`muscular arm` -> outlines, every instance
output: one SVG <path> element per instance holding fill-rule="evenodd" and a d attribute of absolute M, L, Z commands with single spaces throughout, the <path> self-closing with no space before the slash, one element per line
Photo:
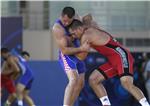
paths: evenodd
<path fill-rule="evenodd" d="M 79 52 L 81 53 L 77 53 L 76 56 L 77 57 L 79 58 L 77 59 L 84 60 L 85 60 L 86 56 L 87 58 L 88 52 Z M 83 44 L 88 40 L 89 42 L 89 39 L 85 36 L 87 35 L 83 35 L 80 42 L 81 42 L 81 46 Z"/>
<path fill-rule="evenodd" d="M 11 56 L 12 57 L 9 57 L 7 61 L 9 65 L 10 65 L 12 70 L 15 72 L 20 72 L 20 70 L 17 64 L 17 59 L 16 58 Z"/>
<path fill-rule="evenodd" d="M 1 74 L 4 75 L 8 75 L 13 73 L 15 71 L 11 70 L 3 70 Z"/>
<path fill-rule="evenodd" d="M 0 74 L 7 75 L 13 73 L 13 70 L 9 69 L 8 66 L 7 62 L 4 62 L 2 65 L 2 73 Z"/>
<path fill-rule="evenodd" d="M 66 36 L 65 37 L 64 33 L 63 29 L 62 29 L 57 26 L 55 26 L 52 31 L 52 32 L 56 39 L 57 45 L 58 43 L 59 48 L 62 52 L 63 54 L 70 55 L 75 54 L 79 52 L 82 52 L 83 51 L 81 47 L 76 48 L 74 47 L 68 47 L 68 42 Z"/>

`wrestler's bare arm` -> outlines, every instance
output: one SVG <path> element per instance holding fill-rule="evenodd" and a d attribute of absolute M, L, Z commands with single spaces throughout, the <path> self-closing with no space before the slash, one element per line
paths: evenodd
<path fill-rule="evenodd" d="M 83 52 L 76 54 L 76 58 L 77 57 L 81 60 L 85 60 L 85 59 L 87 56 L 89 51 L 84 51 L 86 52 Z M 85 43 L 86 41 L 89 45 L 91 44 L 89 44 L 90 40 L 85 33 L 83 36 L 82 34 L 82 37 L 80 41 L 81 43 L 81 45 Z"/>
<path fill-rule="evenodd" d="M 17 64 L 18 59 L 16 57 L 12 56 L 10 57 L 9 57 L 7 61 L 9 65 L 10 65 L 12 70 L 15 72 L 20 72 L 20 69 L 18 65 Z"/>
<path fill-rule="evenodd" d="M 6 75 L 13 73 L 14 71 L 9 68 L 7 62 L 5 61 L 2 65 L 2 69 L 1 67 L 2 71 L 1 74 Z"/>
<path fill-rule="evenodd" d="M 73 47 L 68 47 L 68 43 L 66 42 L 68 42 L 64 34 L 63 28 L 62 30 L 59 26 L 54 26 L 52 32 L 53 36 L 55 36 L 55 38 L 60 50 L 61 50 L 63 54 L 70 55 L 71 55 L 84 51 L 86 51 L 87 48 L 86 45 L 81 46 L 77 48 Z"/>

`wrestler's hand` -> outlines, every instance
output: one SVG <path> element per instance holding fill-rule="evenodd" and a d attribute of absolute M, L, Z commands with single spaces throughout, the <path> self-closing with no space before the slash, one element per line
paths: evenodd
<path fill-rule="evenodd" d="M 80 50 L 83 52 L 89 52 L 90 48 L 90 44 L 89 44 L 88 40 L 86 41 L 80 46 Z"/>
<path fill-rule="evenodd" d="M 82 22 L 87 25 L 88 24 L 90 24 L 91 23 L 93 19 L 92 20 L 92 15 L 90 13 L 82 17 Z"/>

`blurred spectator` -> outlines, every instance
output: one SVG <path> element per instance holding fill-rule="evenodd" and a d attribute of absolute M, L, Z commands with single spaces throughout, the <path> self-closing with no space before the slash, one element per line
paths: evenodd
<path fill-rule="evenodd" d="M 143 53 L 143 55 L 144 61 L 142 67 L 143 65 L 144 75 L 146 84 L 147 94 L 148 92 L 149 102 L 150 100 L 150 56 L 147 55 L 149 54 Z"/>
<path fill-rule="evenodd" d="M 143 54 L 139 53 L 133 53 L 135 59 L 134 66 L 134 84 L 142 90 L 144 94 L 148 101 L 148 93 L 147 92 L 145 79 L 143 73 L 144 75 L 143 63 L 144 65 L 145 61 Z M 134 101 L 136 100 L 132 97 L 131 96 L 130 103 L 132 103 L 128 106 L 140 106 L 137 101 Z"/>

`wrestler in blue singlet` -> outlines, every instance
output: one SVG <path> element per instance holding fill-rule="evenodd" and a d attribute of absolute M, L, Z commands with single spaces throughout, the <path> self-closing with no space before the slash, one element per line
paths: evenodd
<path fill-rule="evenodd" d="M 17 56 L 19 60 L 18 62 L 18 66 L 19 66 L 21 71 L 21 75 L 19 79 L 19 83 L 23 84 L 25 86 L 25 90 L 26 89 L 30 90 L 32 85 L 32 83 L 34 79 L 33 73 L 31 69 L 29 67 L 25 59 L 20 56 Z"/>
<path fill-rule="evenodd" d="M 82 73 L 84 73 L 86 70 L 85 63 L 77 58 L 75 55 L 64 55 L 61 51 L 60 49 L 59 52 L 59 61 L 61 64 L 61 65 L 65 71 L 73 70 L 77 70 L 79 74 Z M 62 23 L 60 19 L 59 19 L 55 22 L 57 23 L 61 26 L 62 26 L 63 29 L 64 27 L 65 34 L 66 36 L 70 36 L 70 34 L 67 27 L 65 27 Z M 80 46 L 80 42 L 79 39 L 74 39 L 73 43 L 75 47 L 79 47 Z"/>

